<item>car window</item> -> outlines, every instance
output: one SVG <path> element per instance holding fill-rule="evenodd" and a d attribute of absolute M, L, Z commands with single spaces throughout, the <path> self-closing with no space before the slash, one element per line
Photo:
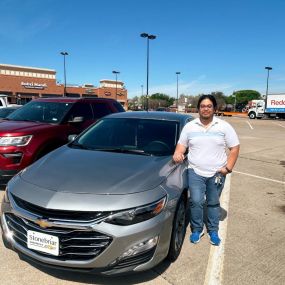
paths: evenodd
<path fill-rule="evenodd" d="M 1 108 L 0 111 L 0 118 L 5 118 L 10 114 L 16 110 L 18 109 L 10 108 Z"/>
<path fill-rule="evenodd" d="M 123 107 L 119 102 L 115 101 L 114 103 L 113 101 L 113 105 L 116 107 L 114 108 L 120 112 L 125 112 L 125 109 Z"/>
<path fill-rule="evenodd" d="M 141 150 L 154 155 L 171 155 L 174 151 L 177 140 L 179 126 L 178 122 L 174 121 L 143 119 L 132 119 L 110 118 L 105 118 L 95 125 L 80 137 L 77 139 L 77 143 L 90 149 L 118 148 L 128 150 Z"/>
<path fill-rule="evenodd" d="M 72 108 L 70 111 L 70 113 L 68 115 L 68 120 L 71 120 L 75 118 L 76 117 L 82 117 L 86 120 L 90 120 L 93 119 L 93 116 L 91 107 L 89 103 L 88 104 L 76 103 Z"/>
<path fill-rule="evenodd" d="M 92 103 L 92 107 L 94 115 L 94 118 L 97 119 L 101 118 L 113 112 L 111 111 L 108 103 L 100 102 L 96 102 L 98 103 Z"/>
<path fill-rule="evenodd" d="M 55 102 L 32 101 L 10 114 L 7 118 L 11 120 L 22 121 L 32 121 L 50 123 L 56 123 L 54 124 L 60 123 L 68 111 L 72 107 L 73 103 Z"/>

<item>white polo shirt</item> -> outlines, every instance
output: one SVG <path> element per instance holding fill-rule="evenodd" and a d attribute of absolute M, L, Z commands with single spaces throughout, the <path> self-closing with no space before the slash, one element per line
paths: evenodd
<path fill-rule="evenodd" d="M 212 177 L 216 172 L 227 164 L 227 156 L 226 152 L 227 148 L 233 147 L 239 145 L 239 140 L 235 131 L 231 125 L 223 120 L 213 117 L 213 120 L 210 125 L 206 128 L 203 126 L 199 118 L 193 120 L 185 125 L 181 133 L 178 143 L 183 145 L 188 148 L 188 156 L 189 168 L 191 168 L 199 175 L 205 177 Z"/>

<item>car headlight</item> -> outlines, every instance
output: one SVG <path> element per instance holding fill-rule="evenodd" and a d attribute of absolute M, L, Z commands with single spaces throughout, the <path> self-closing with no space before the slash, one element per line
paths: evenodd
<path fill-rule="evenodd" d="M 26 135 L 28 136 L 24 136 L 6 137 L 0 137 L 0 146 L 23 146 L 27 145 L 30 141 L 32 137 L 32 135 Z"/>
<path fill-rule="evenodd" d="M 117 225 L 130 225 L 145 221 L 154 217 L 161 213 L 164 208 L 166 203 L 167 198 L 166 196 L 161 199 L 160 200 L 153 203 L 142 206 L 136 208 L 128 209 L 128 210 L 113 214 L 106 219 L 105 222 Z"/>

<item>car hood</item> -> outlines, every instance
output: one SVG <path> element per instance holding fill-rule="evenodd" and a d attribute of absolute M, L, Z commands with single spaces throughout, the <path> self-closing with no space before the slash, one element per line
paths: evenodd
<path fill-rule="evenodd" d="M 173 170 L 175 166 L 172 162 L 171 157 L 161 157 L 147 156 L 132 154 L 85 150 L 71 148 L 67 146 L 63 146 L 44 157 L 32 165 L 21 173 L 21 178 L 29 183 L 45 189 L 60 192 L 95 194 L 128 194 L 142 192 L 150 190 L 160 185 Z"/>
<path fill-rule="evenodd" d="M 28 133 L 26 132 L 37 130 L 35 129 L 40 129 L 45 128 L 52 127 L 52 125 L 44 123 L 28 121 L 13 121 L 1 120 L 0 123 L 0 135 L 6 133 L 19 133 L 23 132 Z"/>

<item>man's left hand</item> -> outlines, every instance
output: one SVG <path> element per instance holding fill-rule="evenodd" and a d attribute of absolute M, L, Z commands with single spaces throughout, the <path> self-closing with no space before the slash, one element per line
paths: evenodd
<path fill-rule="evenodd" d="M 221 168 L 218 172 L 225 176 L 228 174 L 229 174 L 229 173 L 225 167 Z"/>

